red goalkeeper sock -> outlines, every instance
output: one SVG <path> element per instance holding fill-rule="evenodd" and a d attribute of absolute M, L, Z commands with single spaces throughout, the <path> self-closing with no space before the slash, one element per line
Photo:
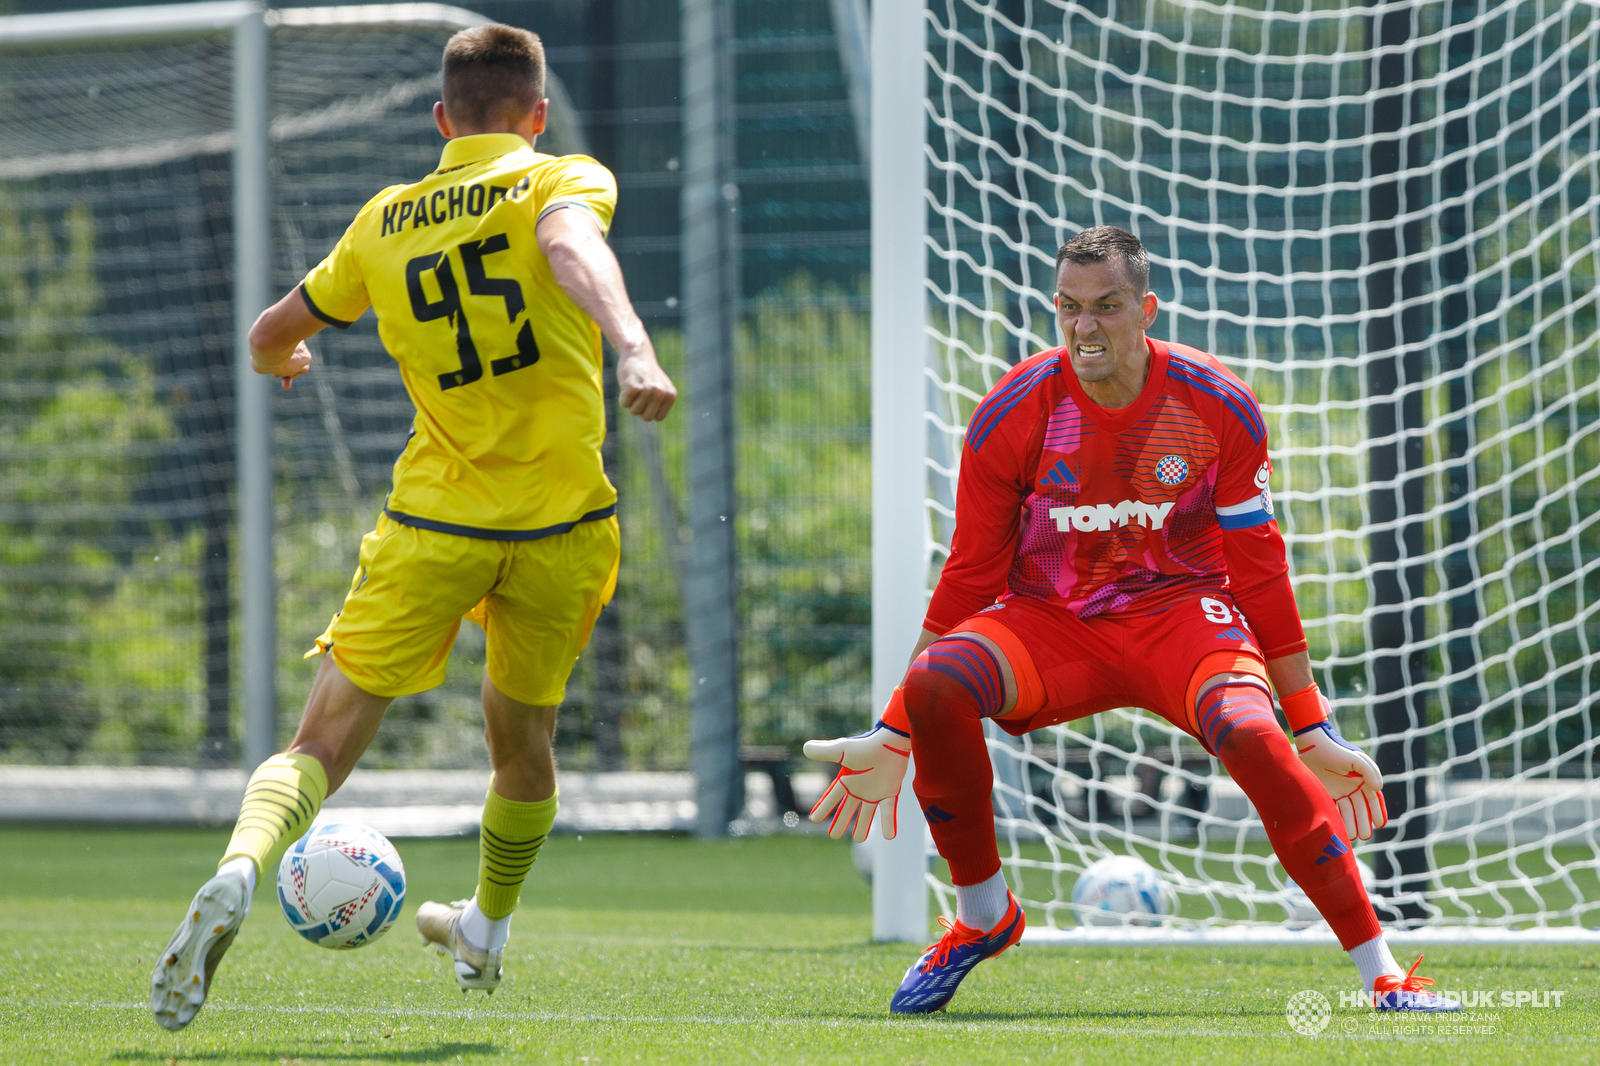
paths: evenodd
<path fill-rule="evenodd" d="M 913 786 L 939 851 L 949 864 L 952 881 L 957 886 L 978 885 L 1000 870 L 991 799 L 993 778 L 981 720 L 1000 711 L 1005 697 L 999 663 L 985 646 L 969 637 L 954 636 L 937 640 L 914 661 L 903 685 L 904 706 L 910 722 L 915 771 Z"/>
<path fill-rule="evenodd" d="M 1274 850 L 1284 868 L 1329 923 L 1346 951 L 1381 934 L 1381 929 L 1365 891 L 1353 852 L 1344 835 L 1343 822 L 1329 794 L 1300 760 L 1274 715 L 1267 692 L 1252 683 L 1222 683 L 1199 698 L 1197 712 L 1201 735 L 1251 801 L 1261 817 Z"/>

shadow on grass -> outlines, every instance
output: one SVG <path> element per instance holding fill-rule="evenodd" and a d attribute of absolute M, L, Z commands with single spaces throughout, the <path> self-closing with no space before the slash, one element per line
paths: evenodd
<path fill-rule="evenodd" d="M 800 955 L 837 956 L 856 957 L 868 951 L 895 957 L 902 955 L 915 959 L 914 953 L 906 950 L 907 945 L 892 944 L 888 945 L 878 944 L 867 941 L 852 940 L 828 944 L 795 944 L 779 945 L 752 943 L 744 944 L 728 942 L 696 943 L 694 949 L 713 952 L 792 956 Z"/>
<path fill-rule="evenodd" d="M 1075 1022 L 1098 1024 L 1115 1021 L 1169 1024 L 1192 1018 L 1187 1012 L 1153 1009 L 1103 1010 L 1072 1008 L 1005 1011 L 942 1011 L 925 1014 L 892 1014 L 870 1011 L 833 1012 L 791 1015 L 800 1019 L 835 1023 L 849 1021 L 877 1022 L 887 1020 L 902 1021 L 908 1024 L 1009 1023 L 1030 1022 L 1064 1024 Z M 1258 1016 L 1281 1016 L 1281 1011 L 1260 1011 L 1240 1010 L 1217 1015 L 1210 1020 L 1244 1020 Z"/>
<path fill-rule="evenodd" d="M 1151 1010 L 1097 1010 L 1073 1009 L 1069 1010 L 1040 1010 L 1005 1012 L 994 1011 L 940 1012 L 939 1019 L 945 1022 L 1021 1022 L 1026 1021 L 1064 1023 L 1076 1022 L 1097 1023 L 1112 1021 L 1162 1023 L 1174 1023 L 1191 1017 L 1183 1012 Z"/>
<path fill-rule="evenodd" d="M 894 1014 L 883 1011 L 861 1010 L 857 1011 L 834 1011 L 790 1014 L 786 1016 L 796 1020 L 825 1023 L 897 1021 L 912 1024 L 936 1025 L 972 1022 L 1017 1022 L 1021 1021 L 1060 1022 L 1089 1019 L 1097 1016 L 1078 1011 L 1060 1010 L 1029 1010 L 1010 1012 L 971 1012 L 951 1013 L 942 1011 L 925 1014 Z M 1151 1018 L 1170 1017 L 1154 1014 L 1128 1012 L 1127 1017 Z"/>
<path fill-rule="evenodd" d="M 302 1061 L 371 1061 L 401 1063 L 420 1063 L 446 1061 L 458 1056 L 496 1054 L 499 1048 L 491 1043 L 469 1043 L 451 1042 L 429 1047 L 406 1050 L 374 1048 L 364 1050 L 334 1051 L 323 1049 L 292 1049 L 282 1048 L 241 1052 L 216 1050 L 188 1052 L 177 1055 L 161 1052 L 141 1050 L 117 1051 L 107 1056 L 110 1061 L 176 1063 L 250 1058 L 265 1062 L 296 1063 Z"/>

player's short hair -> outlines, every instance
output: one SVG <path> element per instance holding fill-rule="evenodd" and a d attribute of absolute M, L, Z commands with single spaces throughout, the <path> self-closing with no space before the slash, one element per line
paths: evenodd
<path fill-rule="evenodd" d="M 442 66 L 442 93 L 445 110 L 451 122 L 473 130 L 500 125 L 511 125 L 533 109 L 544 96 L 545 60 L 541 39 L 530 31 L 501 24 L 489 24 L 462 30 L 450 38 L 444 50 Z"/>
<path fill-rule="evenodd" d="M 1114 226 L 1097 226 L 1083 230 L 1060 247 L 1056 259 L 1057 275 L 1065 262 L 1083 265 L 1115 258 L 1122 262 L 1128 277 L 1138 295 L 1143 296 L 1148 287 L 1149 271 L 1148 254 L 1138 238 L 1124 229 Z"/>

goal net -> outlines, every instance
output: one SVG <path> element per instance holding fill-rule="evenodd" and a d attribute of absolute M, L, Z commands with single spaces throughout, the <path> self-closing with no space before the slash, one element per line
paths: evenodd
<path fill-rule="evenodd" d="M 266 572 L 277 571 L 276 658 L 241 625 L 241 575 L 258 564 L 235 523 L 239 448 L 236 432 L 236 272 L 239 92 L 261 92 L 270 103 L 265 161 L 271 251 L 260 294 L 275 301 L 325 255 L 370 195 L 433 170 L 442 142 L 431 118 L 444 42 L 481 17 L 433 3 L 267 11 L 264 84 L 241 90 L 235 35 L 241 19 L 263 15 L 253 3 L 213 3 L 0 19 L 0 566 L 0 763 L 219 766 L 238 764 L 242 683 L 255 661 L 277 688 L 267 702 L 298 708 L 314 673 L 300 658 L 340 602 L 412 421 L 412 408 L 369 315 L 348 331 L 326 330 L 311 342 L 319 369 L 287 392 L 266 387 L 271 448 L 267 524 L 277 529 Z M 449 682 L 441 690 L 397 702 L 371 757 L 379 765 L 446 768 L 481 765 L 481 631 L 466 625 Z M 581 149 L 570 106 L 552 80 L 552 126 L 538 147 L 556 155 Z"/>
<path fill-rule="evenodd" d="M 1464 2 L 935 0 L 925 8 L 926 490 L 931 587 L 949 542 L 964 427 L 980 397 L 1018 360 L 1059 342 L 1051 305 L 1055 248 L 1087 225 L 1119 224 L 1146 243 L 1163 312 L 1151 333 L 1215 353 L 1255 390 L 1268 424 L 1277 511 L 1318 680 L 1344 733 L 1383 767 L 1392 826 L 1359 848 L 1381 918 L 1402 928 L 1584 927 L 1600 924 L 1600 796 L 1596 780 L 1600 702 L 1600 353 L 1595 284 L 1600 255 L 1600 12 L 1592 6 L 1533 0 Z M 1056 932 L 1087 923 L 1071 895 L 1076 878 L 1097 858 L 1133 852 L 1153 864 L 1177 896 L 1165 930 L 1268 932 L 1315 920 L 1272 856 L 1256 814 L 1214 758 L 1158 716 L 1128 708 L 1014 738 L 990 733 L 1000 845 L 1011 886 Z M 954 893 L 929 875 L 947 913 Z"/>

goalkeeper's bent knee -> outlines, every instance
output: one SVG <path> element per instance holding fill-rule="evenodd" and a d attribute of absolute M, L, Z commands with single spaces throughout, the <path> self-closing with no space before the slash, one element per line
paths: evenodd
<path fill-rule="evenodd" d="M 1273 712 L 1271 701 L 1265 689 L 1252 682 L 1226 681 L 1213 687 L 1198 698 L 1195 710 L 1197 730 L 1210 751 L 1220 757 L 1225 749 L 1237 747 L 1249 739 L 1266 734 L 1282 735 L 1282 731 Z"/>
<path fill-rule="evenodd" d="M 248 857 L 254 862 L 259 876 L 269 876 L 288 846 L 309 830 L 327 794 L 328 784 L 325 768 L 315 757 L 302 753 L 280 753 L 263 762 L 251 775 L 242 801 L 240 814 L 222 861 L 226 862 L 239 857 Z"/>
<path fill-rule="evenodd" d="M 1004 708 L 1005 690 L 1002 669 L 994 653 L 982 642 L 964 633 L 935 639 L 911 664 L 903 684 L 903 705 L 914 732 L 919 720 L 935 728 L 932 718 L 969 715 L 981 719 L 995 716 Z"/>
<path fill-rule="evenodd" d="M 937 639 L 915 660 L 904 681 L 903 703 L 910 723 L 917 770 L 912 784 L 939 851 L 948 862 L 953 883 L 960 887 L 984 882 L 1000 868 L 991 797 L 993 777 L 981 720 L 1000 712 L 1005 697 L 1002 676 L 996 657 L 980 642 L 959 635 Z"/>
<path fill-rule="evenodd" d="M 495 793 L 492 779 L 485 802 L 480 827 L 480 863 L 477 900 L 479 910 L 490 919 L 505 918 L 512 914 L 518 905 L 521 887 L 552 827 L 558 807 L 559 792 L 546 800 L 531 802 L 509 800 Z"/>

